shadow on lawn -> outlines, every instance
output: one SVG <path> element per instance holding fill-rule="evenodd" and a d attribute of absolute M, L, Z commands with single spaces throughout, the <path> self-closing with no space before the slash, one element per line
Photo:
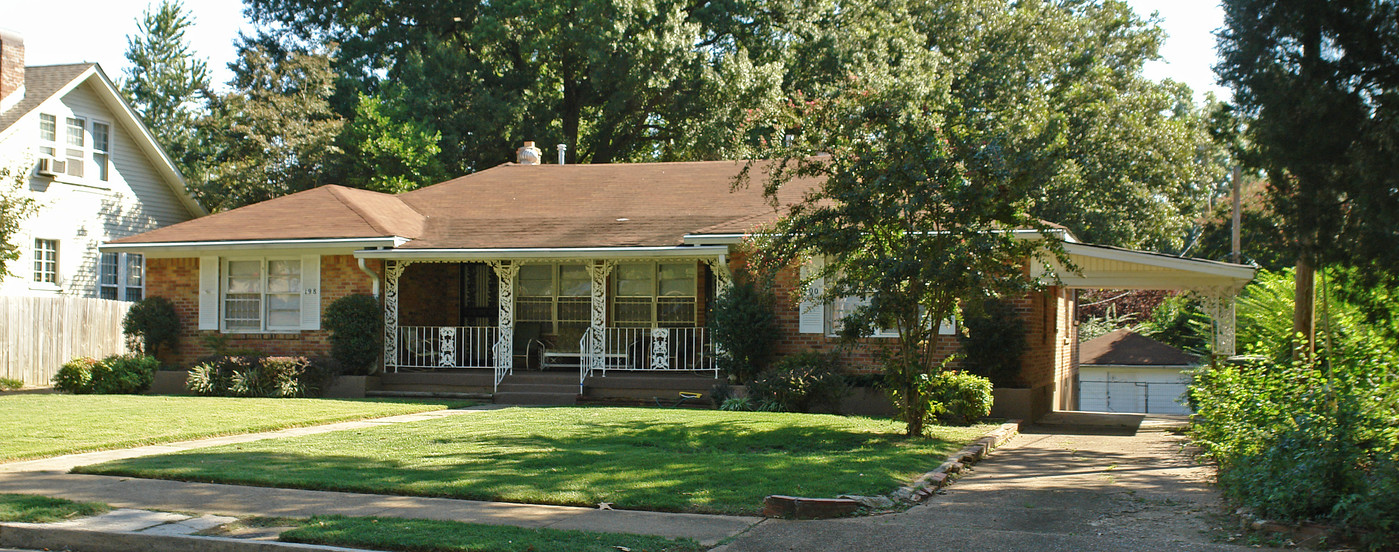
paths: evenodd
<path fill-rule="evenodd" d="M 931 468 L 959 443 L 928 439 L 907 440 L 900 436 L 802 425 L 757 428 L 747 425 L 719 422 L 624 420 L 612 419 L 593 424 L 504 423 L 485 429 L 479 426 L 425 425 L 416 427 L 412 438 L 394 432 L 404 428 L 384 427 L 358 433 L 353 443 L 317 436 L 209 449 L 111 462 L 77 469 L 86 473 L 294 488 L 589 506 L 606 501 L 620 508 L 717 513 L 756 513 L 767 494 L 796 494 L 833 497 L 839 494 L 878 494 L 890 491 L 912 475 Z M 446 434 L 429 434 L 428 430 L 456 430 Z"/>

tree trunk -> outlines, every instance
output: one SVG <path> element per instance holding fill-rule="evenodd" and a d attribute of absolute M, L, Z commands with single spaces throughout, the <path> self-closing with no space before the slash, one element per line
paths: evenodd
<path fill-rule="evenodd" d="M 1305 342 L 1294 344 L 1294 360 L 1311 359 L 1315 350 L 1314 300 L 1315 296 L 1315 268 L 1309 256 L 1304 253 L 1298 257 L 1294 281 L 1295 289 L 1293 326 L 1293 333 L 1294 337 L 1300 334 Z"/>

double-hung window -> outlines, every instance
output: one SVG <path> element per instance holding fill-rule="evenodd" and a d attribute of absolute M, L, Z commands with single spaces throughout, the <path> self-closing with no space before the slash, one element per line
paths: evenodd
<path fill-rule="evenodd" d="M 697 264 L 693 262 L 661 263 L 623 263 L 617 265 L 614 273 L 613 321 L 617 327 L 691 327 L 696 324 L 697 276 Z"/>
<path fill-rule="evenodd" d="M 99 297 L 105 299 L 129 301 L 138 301 L 144 298 L 144 260 L 143 255 L 134 253 L 116 253 L 108 252 L 101 255 L 100 264 L 99 287 Z"/>
<path fill-rule="evenodd" d="M 91 123 L 92 142 L 91 155 L 95 176 L 99 181 L 105 182 L 109 181 L 111 137 L 111 129 L 109 124 L 95 121 Z"/>
<path fill-rule="evenodd" d="M 301 317 L 302 268 L 300 259 L 226 259 L 223 271 L 223 330 L 233 332 L 283 331 L 300 329 Z"/>
<path fill-rule="evenodd" d="M 80 179 L 86 177 L 106 183 L 110 178 L 110 162 L 112 142 L 112 128 L 108 122 L 89 121 L 86 117 L 60 117 L 53 114 L 41 113 L 39 117 L 39 136 L 38 155 L 50 160 L 50 171 Z M 91 162 L 92 174 L 88 175 L 87 165 Z"/>
<path fill-rule="evenodd" d="M 86 119 L 78 117 L 66 117 L 66 139 L 63 156 L 67 159 L 65 168 L 68 175 L 81 178 L 86 174 L 84 168 L 87 155 L 86 124 Z"/>
<path fill-rule="evenodd" d="M 58 285 L 58 240 L 46 239 L 34 239 L 34 266 L 33 279 L 35 283 Z"/>
<path fill-rule="evenodd" d="M 590 324 L 591 314 L 591 280 L 586 266 L 579 264 L 528 264 L 521 266 L 516 283 L 516 315 L 517 327 L 526 335 L 535 334 L 556 336 L 556 342 L 553 347 L 563 350 L 573 350 Z"/>

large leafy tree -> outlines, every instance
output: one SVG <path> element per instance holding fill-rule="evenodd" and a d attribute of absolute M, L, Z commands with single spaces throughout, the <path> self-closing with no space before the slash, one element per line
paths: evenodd
<path fill-rule="evenodd" d="M 571 0 L 543 3 L 522 0 L 384 4 L 376 2 L 332 2 L 324 0 L 250 0 L 249 12 L 256 21 L 277 26 L 284 38 L 339 43 L 337 110 L 348 117 L 359 93 L 375 94 L 385 82 L 393 81 L 413 93 L 403 96 L 405 112 L 428 130 L 441 132 L 442 161 L 457 171 L 470 171 L 504 162 L 520 139 L 567 143 L 571 162 L 718 157 L 731 139 L 718 122 L 739 116 L 743 109 L 773 98 L 779 79 L 771 66 L 752 64 L 732 34 L 705 21 L 741 19 L 752 13 L 746 5 L 731 13 L 708 4 L 665 0 Z"/>
<path fill-rule="evenodd" d="M 1122 246 L 1178 251 L 1186 234 L 1201 211 L 1212 186 L 1223 177 L 1225 160 L 1210 139 L 1207 112 L 1194 106 L 1189 89 L 1177 83 L 1152 81 L 1141 74 L 1144 63 L 1156 58 L 1163 34 L 1154 22 L 1134 14 L 1125 3 L 1051 0 L 1009 3 L 1002 0 L 961 0 L 915 4 L 914 18 L 929 47 L 945 55 L 954 101 L 983 115 L 973 120 L 991 123 L 1006 117 L 1020 120 L 1021 131 L 1041 136 L 1041 155 L 1034 159 L 1040 179 L 1029 191 L 1036 199 L 1030 211 L 1040 218 L 1062 224 L 1086 241 Z"/>
<path fill-rule="evenodd" d="M 131 63 L 121 84 L 121 90 L 147 126 L 187 178 L 197 182 L 203 179 L 207 140 L 201 136 L 198 121 L 205 115 L 207 98 L 210 94 L 210 80 L 207 64 L 193 52 L 185 35 L 195 24 L 180 0 L 163 0 L 155 9 L 148 8 L 137 23 L 137 33 L 127 37 L 126 57 Z"/>
<path fill-rule="evenodd" d="M 926 47 L 916 33 L 878 25 L 865 28 L 866 35 L 855 38 L 884 50 L 881 65 L 869 63 L 842 88 L 811 95 L 801 94 L 754 124 L 771 130 L 767 151 L 773 162 L 752 164 L 740 180 L 760 182 L 774 202 L 794 179 L 815 179 L 821 186 L 801 199 L 762 239 L 759 260 L 769 270 L 810 259 L 822 259 L 801 283 L 807 290 L 817 277 L 825 281 L 822 299 L 856 296 L 870 299 L 845 319 L 841 335 L 854 339 L 881 327 L 897 329 L 899 337 L 882 355 L 886 379 L 910 435 L 920 435 L 929 416 L 923 381 L 939 368 L 935 348 L 937 322 L 955 316 L 958 302 L 1029 290 L 1035 285 L 1025 269 L 1027 261 L 1061 251 L 1049 229 L 1029 212 L 1039 149 L 1038 123 L 1048 116 L 1042 104 L 1022 104 L 1017 117 L 992 117 L 984 110 L 991 102 L 973 105 L 958 97 L 953 88 L 961 71 L 942 54 Z M 879 13 L 898 18 L 898 6 L 882 6 Z"/>
<path fill-rule="evenodd" d="M 336 156 L 341 150 L 335 145 L 345 121 L 330 108 L 334 76 L 330 69 L 331 51 L 307 51 L 285 45 L 265 36 L 241 38 L 230 91 L 213 102 L 210 116 L 199 123 L 209 130 L 214 152 L 210 179 L 197 189 L 198 197 L 211 210 L 226 210 L 327 184 Z"/>
<path fill-rule="evenodd" d="M 1399 279 L 1399 225 L 1393 224 L 1399 217 L 1399 4 L 1385 0 L 1330 2 L 1319 0 L 1226 0 L 1226 25 L 1218 37 L 1222 61 L 1216 68 L 1221 80 L 1235 90 L 1235 100 L 1247 122 L 1246 136 L 1253 151 L 1252 160 L 1269 175 L 1271 209 L 1281 217 L 1286 242 L 1297 258 L 1294 330 L 1312 336 L 1313 275 L 1317 265 L 1336 264 L 1362 268 L 1349 274 L 1359 285 L 1349 287 L 1364 299 L 1364 290 Z"/>
<path fill-rule="evenodd" d="M 17 166 L 0 166 L 0 280 L 8 273 L 8 264 L 19 259 L 21 248 L 14 240 L 20 235 L 20 224 L 27 218 L 36 212 L 38 206 L 35 200 L 25 193 L 29 173 L 27 169 L 31 163 L 24 163 Z"/>

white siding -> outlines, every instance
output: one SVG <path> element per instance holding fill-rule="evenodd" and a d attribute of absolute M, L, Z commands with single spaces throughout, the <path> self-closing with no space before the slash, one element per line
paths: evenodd
<path fill-rule="evenodd" d="M 60 98 L 53 98 L 18 121 L 4 142 L 0 142 L 0 160 L 5 166 L 30 172 L 27 193 L 40 202 L 40 211 L 25 222 L 16 242 L 21 248 L 21 257 L 9 266 L 13 276 L 0 275 L 0 295 L 49 295 L 60 294 L 94 298 L 97 294 L 99 243 L 136 234 L 192 218 L 160 175 L 156 165 L 161 161 L 147 157 L 137 142 L 139 130 L 120 123 L 99 96 L 101 84 L 95 76 Z M 108 181 L 99 181 L 90 165 L 85 178 L 62 177 L 57 179 L 34 176 L 39 113 L 52 114 L 57 118 L 61 136 L 65 117 L 86 117 L 90 131 L 92 120 L 111 124 L 111 168 Z M 58 289 L 32 283 L 33 245 L 36 238 L 60 240 Z"/>
<path fill-rule="evenodd" d="M 1191 414 L 1183 399 L 1190 378 L 1185 370 L 1166 367 L 1135 367 L 1079 365 L 1079 409 L 1086 411 L 1164 414 Z"/>

